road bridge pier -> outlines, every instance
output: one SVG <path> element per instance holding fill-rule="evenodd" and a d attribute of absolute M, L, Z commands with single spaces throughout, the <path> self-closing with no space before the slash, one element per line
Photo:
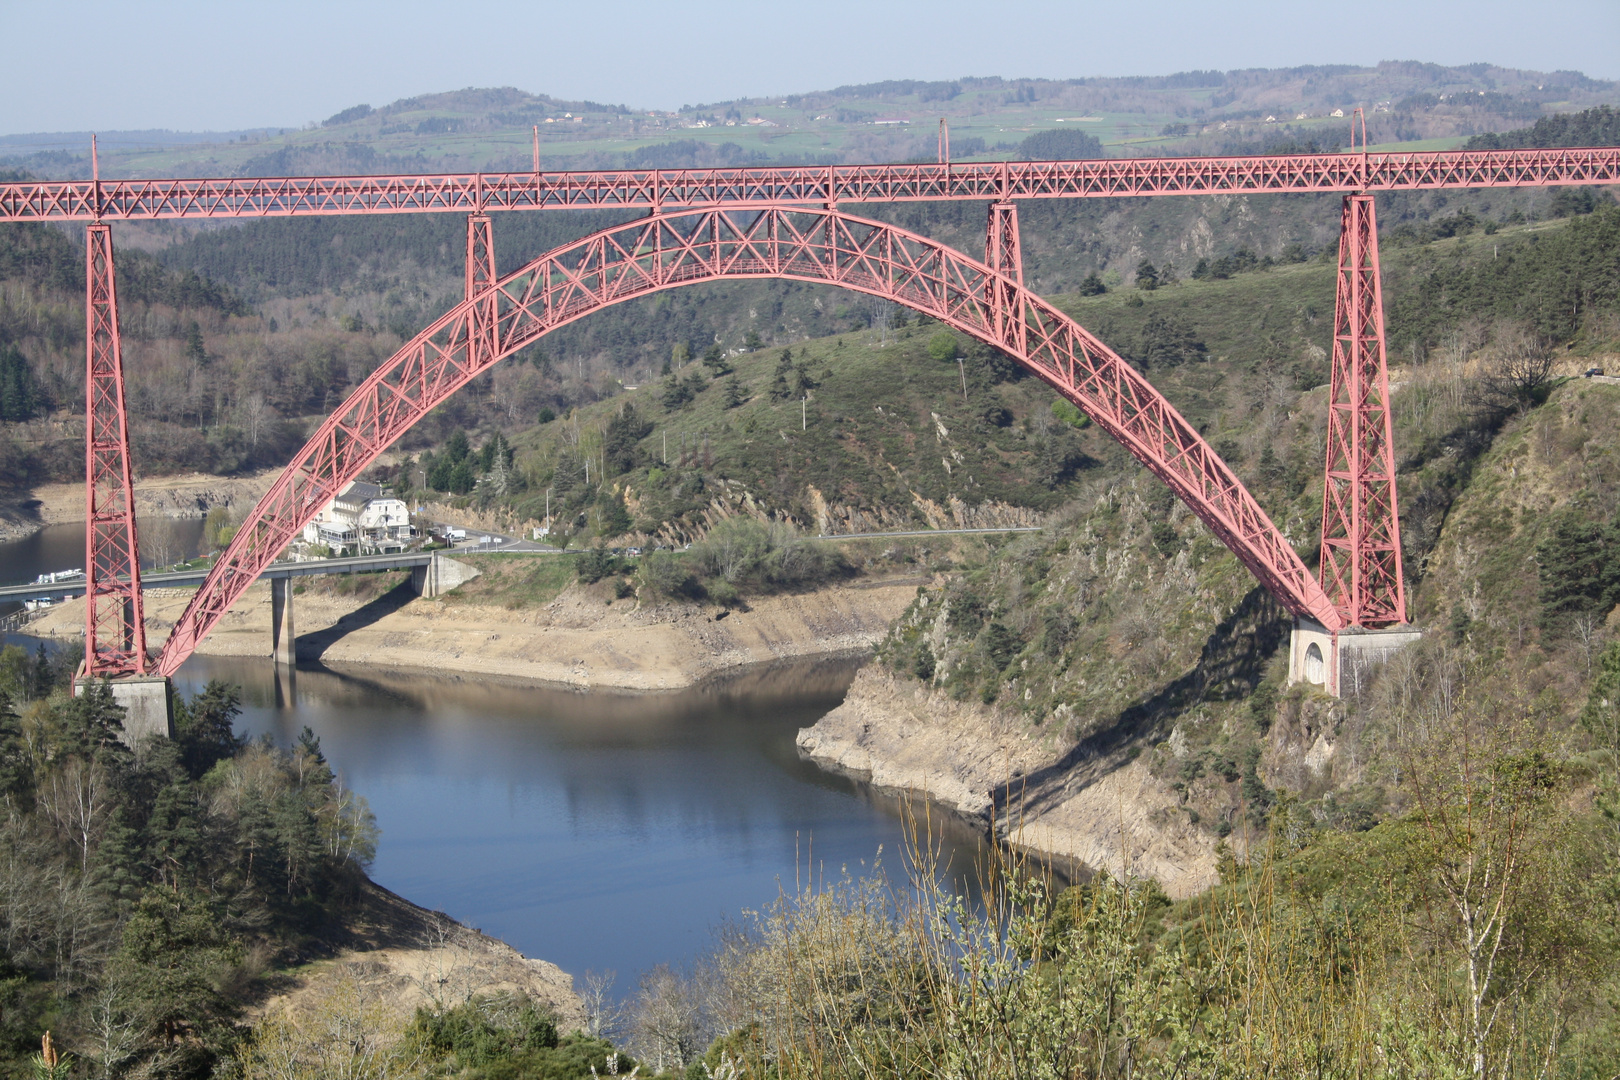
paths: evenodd
<path fill-rule="evenodd" d="M 294 614 L 294 583 L 292 577 L 271 577 L 271 653 L 274 664 L 292 667 L 296 665 L 296 638 Z"/>

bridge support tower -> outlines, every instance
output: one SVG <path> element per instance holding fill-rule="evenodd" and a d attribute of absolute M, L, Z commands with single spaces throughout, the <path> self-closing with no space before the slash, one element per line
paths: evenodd
<path fill-rule="evenodd" d="M 1299 619 L 1291 646 L 1290 681 L 1316 682 L 1334 696 L 1353 688 L 1361 666 L 1419 637 L 1408 623 L 1402 561 L 1386 347 L 1374 197 L 1362 192 L 1343 198 L 1330 383 L 1319 582 L 1346 625 L 1336 636 L 1310 620 Z"/>
<path fill-rule="evenodd" d="M 122 741 L 132 748 L 148 734 L 159 734 L 169 738 L 174 738 L 170 680 L 162 675 L 135 675 L 106 680 L 115 703 L 124 709 Z M 74 696 L 82 694 L 90 683 L 97 680 L 79 678 L 74 685 Z"/>
<path fill-rule="evenodd" d="M 86 357 L 86 623 L 81 677 L 103 678 L 144 674 L 148 671 L 137 538 L 112 243 L 110 227 L 98 220 L 87 228 Z"/>

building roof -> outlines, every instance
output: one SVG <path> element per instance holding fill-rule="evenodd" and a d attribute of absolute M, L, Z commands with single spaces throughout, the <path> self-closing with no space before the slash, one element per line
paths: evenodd
<path fill-rule="evenodd" d="M 382 495 L 382 489 L 377 485 L 360 481 L 354 481 L 341 491 L 334 501 L 340 501 L 346 504 L 363 504 Z"/>

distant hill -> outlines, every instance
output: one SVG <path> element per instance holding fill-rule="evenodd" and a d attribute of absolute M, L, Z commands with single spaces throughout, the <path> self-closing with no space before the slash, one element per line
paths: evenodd
<path fill-rule="evenodd" d="M 1542 73 L 1477 64 L 1458 67 L 1391 60 L 1372 67 L 1337 65 L 1233 71 L 1195 71 L 1163 76 L 1056 80 L 988 77 L 938 81 L 894 80 L 811 92 L 690 105 L 673 112 L 555 98 L 511 88 L 475 88 L 416 96 L 383 105 L 357 103 L 300 126 L 206 135 L 154 131 L 105 133 L 102 139 L 104 176 L 332 174 L 529 169 L 534 128 L 539 128 L 543 168 L 703 166 L 762 162 L 853 163 L 936 158 L 938 120 L 949 122 L 953 160 L 1023 158 L 1039 153 L 1026 139 L 1047 132 L 1082 133 L 1110 156 L 1330 150 L 1347 142 L 1350 113 L 1363 107 L 1373 144 L 1437 148 L 1620 100 L 1620 85 L 1570 72 Z M 0 164 L 59 179 L 89 175 L 87 134 L 0 136 Z"/>

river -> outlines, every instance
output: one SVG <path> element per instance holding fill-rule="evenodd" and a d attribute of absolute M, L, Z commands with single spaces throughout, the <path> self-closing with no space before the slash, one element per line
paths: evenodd
<path fill-rule="evenodd" d="M 660 962 L 683 963 L 708 949 L 716 926 L 816 878 L 867 873 L 879 857 L 892 878 L 902 873 L 906 831 L 899 803 L 799 760 L 793 736 L 840 702 L 857 665 L 853 662 L 803 663 L 747 673 L 694 690 L 642 695 L 564 689 L 373 669 L 279 671 L 266 660 L 197 656 L 187 661 L 175 681 L 188 696 L 216 677 L 243 687 L 242 733 L 289 745 L 306 724 L 319 735 L 330 762 L 374 810 L 382 834 L 372 878 L 416 903 L 446 913 L 580 976 L 588 969 L 617 971 L 619 994 L 633 991 L 638 974 Z M 80 563 L 57 564 L 73 536 L 52 532 L 0 547 L 0 576 L 17 580 Z M 990 849 L 965 827 L 935 820 L 946 861 L 966 874 Z"/>
<path fill-rule="evenodd" d="M 637 695 L 455 680 L 400 672 L 300 670 L 291 678 L 262 661 L 197 656 L 184 667 L 177 681 L 188 695 L 215 677 L 244 687 L 243 729 L 287 745 L 307 724 L 347 783 L 369 801 L 383 834 L 371 876 L 415 903 L 447 913 L 573 973 L 611 968 L 620 974 L 620 993 L 633 988 L 636 974 L 660 962 L 682 963 L 707 949 L 715 926 L 817 876 L 866 873 L 880 856 L 887 870 L 899 872 L 905 836 L 899 803 L 799 760 L 793 736 L 840 702 L 857 665 L 851 662 L 799 664 L 748 674 L 696 690 Z M 965 870 L 988 849 L 957 825 L 944 831 L 948 858 Z"/>

